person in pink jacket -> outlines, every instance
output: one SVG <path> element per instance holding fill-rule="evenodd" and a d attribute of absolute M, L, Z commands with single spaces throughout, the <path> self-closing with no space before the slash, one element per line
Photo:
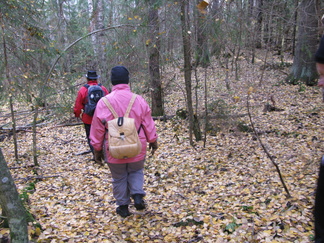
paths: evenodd
<path fill-rule="evenodd" d="M 131 202 L 132 197 L 134 201 L 134 205 L 137 210 L 141 210 L 145 209 L 145 205 L 144 200 L 145 192 L 143 188 L 144 180 L 144 165 L 148 142 L 152 155 L 158 147 L 157 138 L 156 127 L 151 115 L 151 111 L 149 106 L 142 96 L 137 95 L 128 117 L 135 119 L 135 125 L 139 132 L 139 137 L 142 145 L 142 149 L 140 154 L 132 158 L 118 159 L 112 157 L 109 152 L 108 147 L 108 142 L 106 138 L 106 123 L 115 118 L 102 99 L 98 103 L 93 117 L 90 134 L 91 143 L 94 149 L 95 159 L 99 164 L 103 158 L 105 162 L 107 162 L 110 169 L 113 180 L 113 195 L 116 200 L 117 207 L 116 211 L 120 216 L 125 217 L 130 215 L 128 206 Z M 118 115 L 122 118 L 133 94 L 130 89 L 129 84 L 129 71 L 123 66 L 115 66 L 111 71 L 112 92 L 106 96 Z"/>

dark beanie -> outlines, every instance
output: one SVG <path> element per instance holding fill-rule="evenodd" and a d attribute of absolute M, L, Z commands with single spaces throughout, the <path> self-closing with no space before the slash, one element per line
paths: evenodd
<path fill-rule="evenodd" d="M 116 66 L 112 68 L 111 73 L 111 81 L 112 85 L 123 84 L 128 84 L 129 82 L 129 71 L 123 66 Z"/>

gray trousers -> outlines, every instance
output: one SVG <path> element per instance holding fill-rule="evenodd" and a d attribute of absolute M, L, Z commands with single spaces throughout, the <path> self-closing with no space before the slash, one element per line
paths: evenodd
<path fill-rule="evenodd" d="M 116 200 L 116 205 L 129 205 L 131 201 L 130 200 L 131 195 L 137 194 L 141 194 L 146 195 L 143 189 L 144 179 L 144 160 L 138 162 L 121 164 L 116 164 L 108 163 L 111 173 L 113 180 L 112 179 L 113 189 L 113 195 Z"/>

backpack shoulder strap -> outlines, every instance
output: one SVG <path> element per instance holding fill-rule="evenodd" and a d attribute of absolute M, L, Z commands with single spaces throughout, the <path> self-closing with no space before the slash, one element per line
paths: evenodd
<path fill-rule="evenodd" d="M 134 94 L 133 95 L 128 106 L 126 111 L 124 117 L 128 117 L 131 109 L 135 100 L 137 96 L 138 95 Z"/>
<path fill-rule="evenodd" d="M 103 97 L 103 100 L 106 105 L 111 112 L 114 116 L 116 118 L 118 118 L 118 115 L 110 103 L 106 97 Z"/>
<path fill-rule="evenodd" d="M 93 85 L 85 84 L 84 87 L 88 88 L 87 89 L 91 86 Z M 98 85 L 100 87 L 103 85 L 100 83 L 98 84 L 94 84 L 94 85 Z"/>

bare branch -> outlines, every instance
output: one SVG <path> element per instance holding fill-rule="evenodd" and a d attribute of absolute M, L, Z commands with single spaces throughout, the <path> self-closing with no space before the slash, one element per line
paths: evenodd
<path fill-rule="evenodd" d="M 253 123 L 251 114 L 250 110 L 250 106 L 249 101 L 250 95 L 248 95 L 247 100 L 247 106 L 249 119 L 254 133 L 261 146 L 268 157 L 271 161 L 273 165 L 274 165 L 279 176 L 281 182 L 287 194 L 287 197 L 290 198 L 291 198 L 291 196 L 287 187 L 285 183 L 279 167 L 277 163 L 275 162 L 273 157 L 266 148 L 265 146 L 258 135 L 258 134 L 255 128 L 254 123 Z"/>

